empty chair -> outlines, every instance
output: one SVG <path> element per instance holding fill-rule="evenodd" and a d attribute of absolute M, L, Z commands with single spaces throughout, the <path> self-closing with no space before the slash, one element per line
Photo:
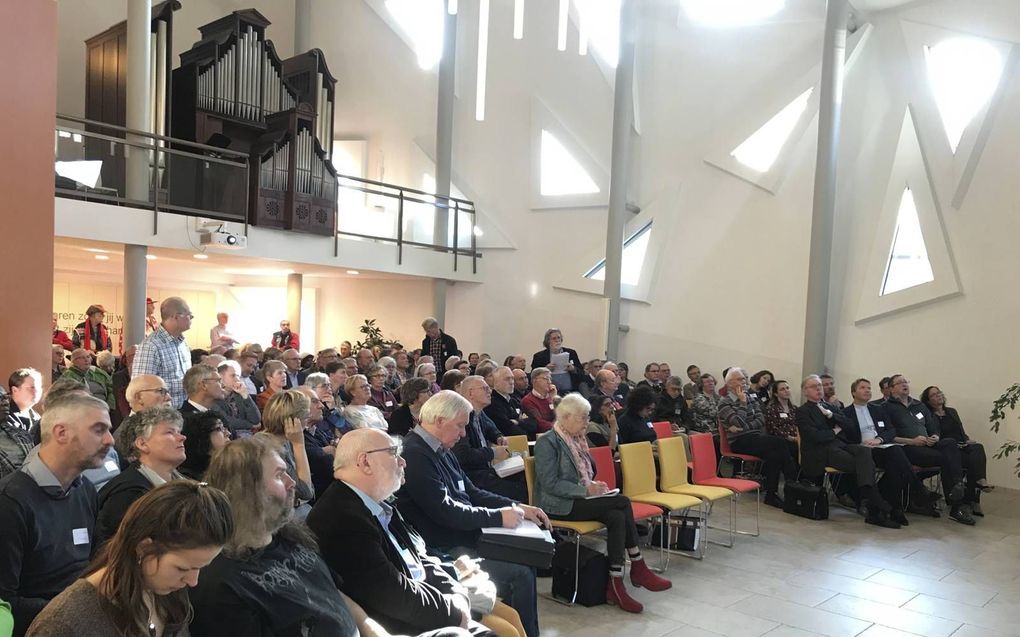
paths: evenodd
<path fill-rule="evenodd" d="M 610 490 L 617 488 L 616 471 L 611 449 L 607 446 L 589 448 L 590 452 L 595 463 L 596 469 L 595 479 L 606 483 Z M 658 518 L 662 515 L 662 509 L 653 505 L 632 501 L 633 516 L 636 521 Z"/>
<path fill-rule="evenodd" d="M 667 421 L 661 421 L 659 422 L 653 422 L 652 425 L 656 435 L 657 439 L 670 438 L 674 436 L 671 423 Z"/>
<path fill-rule="evenodd" d="M 720 500 L 730 500 L 728 528 L 729 538 L 728 543 L 719 543 L 727 547 L 733 547 L 733 535 L 735 531 L 736 501 L 736 493 L 722 486 L 708 486 L 691 484 L 688 480 L 688 465 L 686 451 L 683 439 L 676 437 L 659 441 L 658 448 L 659 470 L 659 487 L 662 492 L 693 496 L 706 502 L 711 512 L 711 503 Z M 704 552 L 700 552 L 698 558 L 702 557 Z"/>
<path fill-rule="evenodd" d="M 730 490 L 735 494 L 755 492 L 756 505 L 755 528 L 754 532 L 742 531 L 735 528 L 735 533 L 758 536 L 760 532 L 760 496 L 761 486 L 757 481 L 735 478 L 725 478 L 717 476 L 717 466 L 715 455 L 714 443 L 710 434 L 699 434 L 688 437 L 695 463 L 692 473 L 693 483 L 697 485 L 706 486 L 722 487 Z"/>

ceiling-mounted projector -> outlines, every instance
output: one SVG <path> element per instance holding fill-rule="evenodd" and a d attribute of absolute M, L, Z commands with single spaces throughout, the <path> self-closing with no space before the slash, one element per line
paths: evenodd
<path fill-rule="evenodd" d="M 247 246 L 247 237 L 241 235 L 223 231 L 200 232 L 200 245 L 211 246 L 226 249 L 245 249 Z"/>

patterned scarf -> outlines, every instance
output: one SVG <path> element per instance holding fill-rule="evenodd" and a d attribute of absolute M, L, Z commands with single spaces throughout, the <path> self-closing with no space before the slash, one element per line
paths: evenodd
<path fill-rule="evenodd" d="M 561 438 L 566 442 L 571 453 L 572 460 L 578 471 L 581 485 L 587 487 L 592 481 L 594 477 L 594 472 L 590 457 L 589 449 L 586 437 L 583 431 L 577 435 L 572 435 L 566 432 L 562 427 L 560 423 L 556 423 L 553 428 Z"/>

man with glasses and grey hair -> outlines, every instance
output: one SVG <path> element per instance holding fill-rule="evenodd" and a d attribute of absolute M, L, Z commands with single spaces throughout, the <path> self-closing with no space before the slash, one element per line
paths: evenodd
<path fill-rule="evenodd" d="M 491 389 L 482 376 L 474 375 L 466 378 L 461 384 L 458 391 L 472 406 L 465 437 L 456 443 L 453 450 L 462 468 L 476 486 L 515 500 L 527 500 L 527 489 L 523 472 L 518 473 L 504 478 L 497 475 L 492 465 L 507 459 L 512 455 L 505 438 L 493 421 L 484 411 L 491 403 Z"/>
<path fill-rule="evenodd" d="M 190 329 L 193 315 L 186 301 L 179 297 L 168 297 L 160 304 L 161 323 L 159 328 L 144 339 L 138 347 L 132 364 L 131 377 L 134 378 L 144 374 L 153 374 L 165 380 L 170 393 L 172 407 L 180 408 L 186 400 L 186 393 L 183 387 L 183 376 L 191 366 L 191 351 L 184 339 L 183 333 Z"/>
<path fill-rule="evenodd" d="M 140 412 L 151 407 L 171 403 L 170 393 L 164 381 L 158 376 L 150 374 L 145 374 L 138 376 L 134 376 L 129 383 L 125 392 L 127 400 L 131 409 L 129 415 Z"/>
<path fill-rule="evenodd" d="M 451 450 L 465 434 L 473 408 L 469 401 L 454 391 L 444 390 L 429 398 L 420 412 L 420 423 L 404 438 L 405 484 L 397 493 L 397 508 L 421 533 L 430 548 L 452 555 L 472 554 L 484 527 L 515 528 L 525 519 L 550 528 L 549 519 L 543 511 L 477 487 L 465 473 Z M 496 585 L 501 598 L 517 611 L 529 637 L 539 637 L 534 569 L 525 566 L 492 560 L 485 560 L 486 569 Z"/>

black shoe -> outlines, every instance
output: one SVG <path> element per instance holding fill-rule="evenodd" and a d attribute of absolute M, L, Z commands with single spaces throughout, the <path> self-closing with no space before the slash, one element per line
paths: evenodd
<path fill-rule="evenodd" d="M 777 494 L 773 493 L 766 493 L 766 494 L 763 500 L 764 504 L 777 508 L 782 509 L 784 508 L 784 503 L 782 499 Z"/>
<path fill-rule="evenodd" d="M 869 507 L 869 511 L 865 521 L 868 524 L 879 526 L 884 528 L 897 529 L 901 528 L 901 525 L 897 522 L 893 520 L 886 514 Z"/>
<path fill-rule="evenodd" d="M 912 503 L 907 507 L 906 512 L 936 518 L 940 518 L 940 513 L 931 502 L 925 504 L 917 503 Z"/>
<path fill-rule="evenodd" d="M 962 524 L 972 526 L 976 524 L 976 522 L 973 518 L 968 507 L 961 505 L 954 505 L 949 514 L 950 518 Z"/>
<path fill-rule="evenodd" d="M 902 526 L 909 526 L 909 521 L 904 514 L 903 509 L 893 509 L 889 514 L 889 518 Z"/>
<path fill-rule="evenodd" d="M 958 482 L 946 495 L 946 502 L 951 505 L 957 505 L 962 501 L 965 495 L 965 488 L 963 484 Z"/>
<path fill-rule="evenodd" d="M 985 517 L 983 511 L 979 502 L 973 502 L 968 504 L 968 505 L 973 516 Z"/>
<path fill-rule="evenodd" d="M 837 502 L 842 506 L 855 511 L 858 507 L 858 505 L 854 498 L 848 494 L 842 494 L 837 497 Z"/>

